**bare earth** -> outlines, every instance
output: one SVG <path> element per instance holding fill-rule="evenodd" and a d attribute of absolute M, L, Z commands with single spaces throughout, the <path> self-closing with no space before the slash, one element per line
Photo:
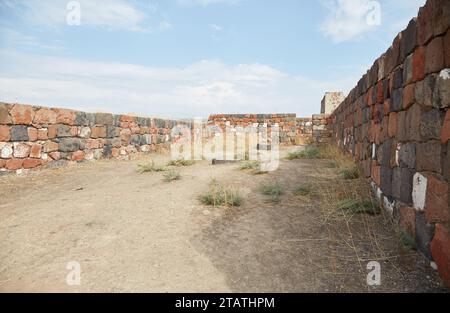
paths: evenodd
<path fill-rule="evenodd" d="M 163 165 L 169 158 L 161 155 L 140 156 L 132 161 L 100 161 L 57 169 L 45 169 L 22 176 L 0 176 L 0 291 L 63 292 L 354 292 L 446 292 L 437 275 L 420 255 L 404 247 L 384 216 L 354 216 L 344 222 L 338 218 L 334 223 L 325 218 L 318 202 L 304 201 L 293 195 L 293 191 L 302 182 L 326 180 L 336 175 L 335 170 L 325 168 L 323 160 L 282 161 L 279 171 L 265 175 L 254 175 L 238 170 L 239 164 L 212 166 L 208 161 L 201 161 L 190 167 L 179 168 L 183 179 L 170 183 L 162 181 L 163 173 L 137 173 L 137 166 L 152 159 Z M 197 197 L 207 190 L 212 178 L 225 185 L 238 186 L 245 198 L 240 208 L 212 208 L 201 205 Z M 259 191 L 262 182 L 278 180 L 285 188 L 280 204 L 271 202 Z M 382 286 L 367 287 L 367 262 L 378 259 L 382 266 Z M 72 260 L 81 264 L 81 286 L 68 286 L 66 282 L 67 264 Z"/>

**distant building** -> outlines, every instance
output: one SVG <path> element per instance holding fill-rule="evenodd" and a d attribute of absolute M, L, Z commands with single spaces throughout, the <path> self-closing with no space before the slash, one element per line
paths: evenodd
<path fill-rule="evenodd" d="M 321 102 L 321 114 L 330 114 L 344 101 L 345 97 L 344 93 L 342 92 L 326 92 Z"/>

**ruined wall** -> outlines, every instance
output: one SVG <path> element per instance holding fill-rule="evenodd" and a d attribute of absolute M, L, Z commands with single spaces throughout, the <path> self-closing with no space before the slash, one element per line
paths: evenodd
<path fill-rule="evenodd" d="M 112 157 L 119 158 L 128 158 L 130 154 L 138 152 L 148 152 L 167 147 L 170 141 L 170 134 L 172 127 L 178 122 L 168 120 L 101 113 L 87 113 L 65 109 L 49 108 L 25 105 L 0 103 L 0 173 L 34 168 L 45 165 L 62 165 L 72 162 Z"/>
<path fill-rule="evenodd" d="M 226 126 L 236 127 L 237 126 L 246 127 L 254 125 L 255 126 L 261 126 L 270 128 L 276 125 L 279 125 L 280 139 L 280 144 L 287 145 L 305 144 L 313 142 L 322 142 L 331 136 L 330 130 L 326 127 L 328 115 L 322 114 L 314 115 L 310 118 L 297 118 L 295 114 L 219 114 L 209 116 L 207 124 L 218 126 L 225 130 Z M 270 130 L 268 132 L 270 135 Z"/>
<path fill-rule="evenodd" d="M 428 258 L 436 263 L 442 277 L 450 286 L 450 211 L 449 207 L 450 157 L 450 62 L 450 0 L 430 0 L 419 11 L 418 18 L 411 21 L 406 29 L 397 36 L 385 54 L 375 61 L 371 69 L 361 79 L 345 100 L 332 114 L 329 125 L 332 131 L 332 141 L 353 155 L 360 165 L 365 176 L 371 179 L 373 186 L 384 205 L 410 236 L 415 239 L 419 250 Z"/>

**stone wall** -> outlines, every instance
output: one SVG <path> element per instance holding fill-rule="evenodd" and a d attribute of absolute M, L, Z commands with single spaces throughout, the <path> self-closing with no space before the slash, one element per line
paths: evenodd
<path fill-rule="evenodd" d="M 65 109 L 49 108 L 17 104 L 0 103 L 0 173 L 15 171 L 21 171 L 45 165 L 64 165 L 71 162 L 113 157 L 118 158 L 128 158 L 130 154 L 138 152 L 148 152 L 167 147 L 170 141 L 170 133 L 173 126 L 179 122 L 168 120 L 101 113 L 88 113 Z"/>
<path fill-rule="evenodd" d="M 370 178 L 380 200 L 407 233 L 415 239 L 419 250 L 428 258 L 437 264 L 440 274 L 450 287 L 450 211 L 449 207 L 450 157 L 450 62 L 450 0 L 430 0 L 420 10 L 417 18 L 410 21 L 408 27 L 395 38 L 391 47 L 373 65 L 330 117 L 330 128 L 332 132 L 332 141 L 354 156 L 366 177 Z"/>
<path fill-rule="evenodd" d="M 218 114 L 209 116 L 207 124 L 221 127 L 224 131 L 227 126 L 235 127 L 238 126 L 245 127 L 252 126 L 261 126 L 266 127 L 269 129 L 268 133 L 270 134 L 270 128 L 276 125 L 279 125 L 280 137 L 280 144 L 285 145 L 307 144 L 316 141 L 321 142 L 332 135 L 326 127 L 328 115 L 320 114 L 314 115 L 310 118 L 297 118 L 296 114 Z"/>

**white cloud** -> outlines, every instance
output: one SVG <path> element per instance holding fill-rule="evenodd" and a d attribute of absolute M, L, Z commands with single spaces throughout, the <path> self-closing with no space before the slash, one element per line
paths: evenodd
<path fill-rule="evenodd" d="M 351 40 L 357 38 L 369 30 L 375 27 L 366 21 L 370 10 L 369 4 L 373 1 L 365 0 L 321 0 L 320 2 L 324 8 L 328 11 L 328 16 L 322 24 L 321 29 L 325 36 L 332 38 L 333 41 L 340 42 Z"/>
<path fill-rule="evenodd" d="M 110 30 L 145 31 L 153 30 L 150 26 L 149 15 L 154 14 L 158 7 L 148 5 L 144 7 L 137 7 L 136 4 L 123 0 L 79 0 L 81 11 L 81 26 L 95 27 Z M 62 0 L 46 0 L 38 1 L 10 0 L 2 4 L 10 12 L 12 12 L 31 24 L 52 28 L 57 28 L 67 24 L 66 18 L 69 11 L 66 6 L 70 1 Z"/>
<path fill-rule="evenodd" d="M 318 81 L 299 76 L 292 76 L 264 64 L 244 64 L 231 66 L 218 61 L 205 60 L 182 68 L 155 68 L 129 64 L 89 62 L 62 58 L 42 57 L 12 52 L 0 51 L 0 57 L 3 61 L 0 67 L 0 101 L 26 103 L 48 106 L 66 107 L 88 111 L 102 110 L 108 112 L 127 113 L 132 112 L 154 116 L 181 118 L 200 116 L 205 117 L 211 113 L 252 113 L 285 112 L 297 113 L 301 116 L 307 116 L 320 111 L 320 101 L 325 91 L 336 90 L 348 91 L 356 80 L 356 76 L 342 80 Z"/>
<path fill-rule="evenodd" d="M 327 15 L 321 25 L 320 29 L 324 35 L 337 43 L 359 39 L 363 38 L 368 33 L 380 28 L 389 39 L 405 28 L 410 20 L 417 15 L 419 7 L 424 5 L 427 0 L 381 0 L 377 1 L 367 0 L 318 0 L 323 8 L 327 11 Z M 373 17 L 379 17 L 380 24 L 373 24 Z"/>

